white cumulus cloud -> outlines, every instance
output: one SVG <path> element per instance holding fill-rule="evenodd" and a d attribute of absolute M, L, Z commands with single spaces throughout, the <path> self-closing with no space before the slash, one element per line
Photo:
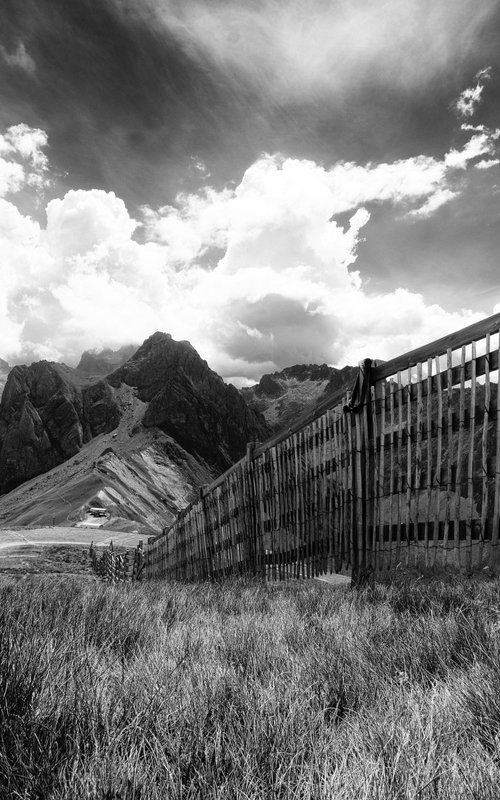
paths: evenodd
<path fill-rule="evenodd" d="M 84 349 L 140 340 L 159 328 L 191 342 L 218 372 L 239 382 L 258 379 L 263 372 L 302 362 L 353 363 L 366 355 L 387 358 L 471 322 L 479 316 L 467 311 L 450 313 L 401 287 L 387 293 L 371 294 L 355 264 L 364 237 L 370 234 L 371 208 L 376 204 L 390 204 L 408 224 L 415 224 L 458 195 L 452 176 L 482 154 L 493 154 L 494 133 L 476 130 L 461 150 L 454 150 L 439 159 L 422 155 L 389 163 L 335 163 L 330 169 L 311 161 L 265 154 L 247 169 L 238 184 L 218 191 L 208 186 L 196 193 L 179 195 L 175 203 L 156 209 L 143 207 L 136 221 L 119 196 L 100 190 L 73 190 L 47 203 L 45 226 L 21 214 L 11 196 L 0 201 L 0 271 L 1 355 L 12 362 L 43 357 L 76 362 Z M 6 174 L 10 192 L 27 185 L 27 172 L 38 169 L 47 180 L 47 163 L 42 157 L 47 138 L 31 129 L 19 127 L 0 138 L 0 157 L 22 169 Z M 219 256 L 214 263 L 210 250 L 215 248 Z"/>
<path fill-rule="evenodd" d="M 47 146 L 47 136 L 44 131 L 22 123 L 8 128 L 4 134 L 0 134 L 0 197 L 19 191 L 24 184 L 41 190 L 50 183 L 47 173 L 49 164 L 48 159 L 44 151 Z"/>

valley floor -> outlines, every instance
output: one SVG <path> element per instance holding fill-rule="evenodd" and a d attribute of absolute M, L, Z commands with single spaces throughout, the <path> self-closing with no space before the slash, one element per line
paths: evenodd
<path fill-rule="evenodd" d="M 47 544 L 78 544 L 91 546 L 92 541 L 95 545 L 106 546 L 112 542 L 121 546 L 133 548 L 145 537 L 136 533 L 107 530 L 103 528 L 90 529 L 74 527 L 45 526 L 37 528 L 24 528 L 16 527 L 4 529 L 0 529 L 0 550 L 6 549 L 17 546 L 25 546 Z"/>
<path fill-rule="evenodd" d="M 188 585 L 157 583 L 111 586 L 74 579 L 30 577 L 0 587 L 0 797 L 95 800 L 195 800 L 365 800 L 498 799 L 500 782 L 500 582 L 496 579 L 468 579 L 383 586 L 359 592 L 300 582 L 264 585 L 254 582 Z"/>
<path fill-rule="evenodd" d="M 91 529 L 72 527 L 57 527 L 0 529 L 0 582 L 4 582 L 8 577 L 22 578 L 29 575 L 56 575 L 63 579 L 73 576 L 84 576 L 95 581 L 96 577 L 91 567 L 89 550 L 92 541 L 96 547 L 107 547 L 112 541 L 114 547 L 119 550 L 123 548 L 135 548 L 140 541 L 146 541 L 145 537 L 134 533 L 101 529 Z"/>

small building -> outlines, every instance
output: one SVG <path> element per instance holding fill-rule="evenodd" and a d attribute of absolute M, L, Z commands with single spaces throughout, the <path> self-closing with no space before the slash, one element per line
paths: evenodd
<path fill-rule="evenodd" d="M 89 509 L 89 513 L 94 516 L 97 517 L 104 517 L 108 514 L 107 513 L 106 509 L 101 507 L 90 507 Z"/>

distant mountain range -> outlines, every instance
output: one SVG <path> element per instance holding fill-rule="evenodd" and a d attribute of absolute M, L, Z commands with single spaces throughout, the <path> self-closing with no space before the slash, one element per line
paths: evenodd
<path fill-rule="evenodd" d="M 359 368 L 347 366 L 341 369 L 336 369 L 325 364 L 319 365 L 297 365 L 286 368 L 282 371 L 264 375 L 257 385 L 241 389 L 242 393 L 249 406 L 262 413 L 274 434 L 288 428 L 300 417 L 313 411 L 316 406 L 339 391 L 352 388 Z"/>
<path fill-rule="evenodd" d="M 90 377 L 105 376 L 115 370 L 132 357 L 138 348 L 138 344 L 128 344 L 114 351 L 108 347 L 100 351 L 85 351 L 82 355 L 76 369 L 79 373 Z"/>
<path fill-rule="evenodd" d="M 127 346 L 115 351 L 85 352 L 76 368 L 45 361 L 4 370 L 8 375 L 0 404 L 0 494 L 0 526 L 76 522 L 85 515 L 85 508 L 97 504 L 109 510 L 109 526 L 122 530 L 133 528 L 153 532 L 170 523 L 178 511 L 192 499 L 200 485 L 211 481 L 244 454 L 248 441 L 264 441 L 275 432 L 285 428 L 339 388 L 352 385 L 357 369 L 349 367 L 339 370 L 323 365 L 299 365 L 263 377 L 258 384 L 240 392 L 210 369 L 188 342 L 177 342 L 168 334 L 156 332 L 139 347 Z"/>

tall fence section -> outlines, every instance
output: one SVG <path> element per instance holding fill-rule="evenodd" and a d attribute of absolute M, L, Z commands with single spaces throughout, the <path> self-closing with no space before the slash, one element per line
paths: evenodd
<path fill-rule="evenodd" d="M 364 360 L 353 392 L 334 398 L 288 432 L 262 444 L 249 444 L 246 456 L 212 484 L 201 488 L 198 499 L 181 512 L 174 524 L 157 537 L 150 538 L 144 554 L 144 577 L 186 580 L 218 579 L 233 575 L 254 574 L 273 579 L 317 576 L 329 572 L 351 570 L 354 578 L 396 570 L 398 565 L 453 566 L 467 571 L 496 565 L 500 518 L 500 395 L 498 388 L 500 314 L 383 364 Z"/>

